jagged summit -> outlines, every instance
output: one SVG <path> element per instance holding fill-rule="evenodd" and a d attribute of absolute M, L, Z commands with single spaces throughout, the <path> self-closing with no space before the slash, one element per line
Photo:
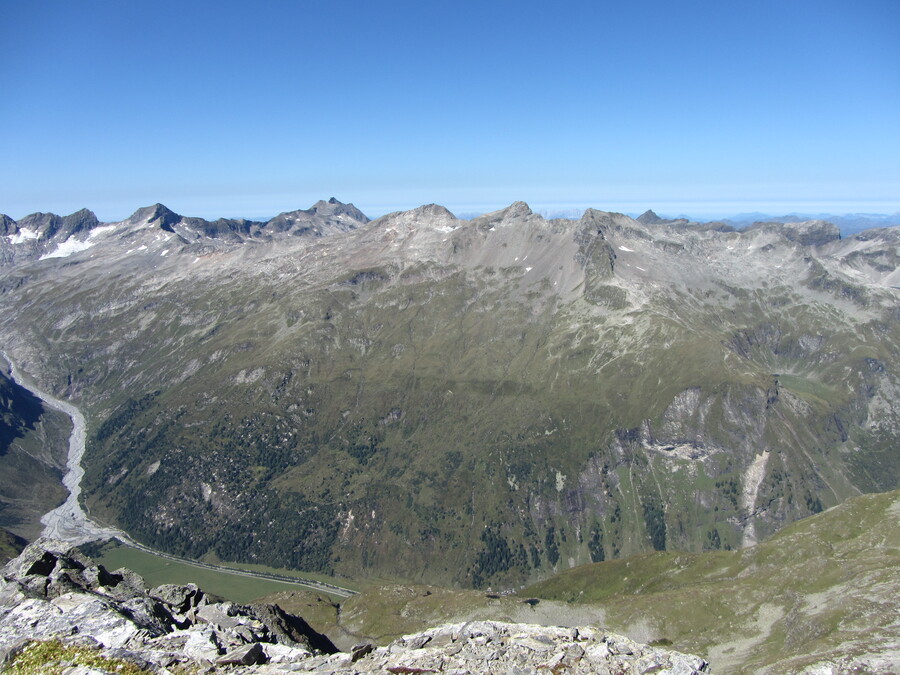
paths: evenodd
<path fill-rule="evenodd" d="M 128 218 L 128 222 L 136 224 L 142 222 L 146 222 L 149 224 L 157 223 L 160 228 L 173 233 L 173 226 L 177 223 L 182 220 L 182 216 L 174 212 L 167 207 L 160 203 L 138 209 L 134 214 Z"/>
<path fill-rule="evenodd" d="M 510 205 L 510 206 L 495 213 L 503 219 L 525 218 L 533 215 L 533 211 L 525 201 L 516 201 Z"/>
<path fill-rule="evenodd" d="M 352 204 L 345 204 L 333 197 L 327 201 L 321 200 L 308 209 L 297 210 L 282 213 L 268 221 L 264 226 L 265 231 L 275 233 L 287 232 L 296 236 L 304 236 L 321 237 L 333 234 L 348 232 L 370 222 L 368 217 Z"/>
<path fill-rule="evenodd" d="M 636 219 L 639 222 L 646 225 L 649 224 L 655 224 L 665 221 L 652 210 L 648 209 Z"/>
<path fill-rule="evenodd" d="M 471 222 L 477 226 L 482 227 L 489 227 L 508 224 L 533 218 L 544 220 L 541 216 L 534 214 L 528 204 L 523 201 L 516 201 L 509 206 L 474 218 Z"/>
<path fill-rule="evenodd" d="M 305 212 L 314 213 L 323 216 L 347 216 L 353 220 L 363 224 L 369 222 L 369 218 L 361 211 L 351 203 L 347 204 L 343 203 L 332 196 L 327 202 L 323 200 L 318 201 L 309 209 Z"/>
<path fill-rule="evenodd" d="M 89 231 L 100 224 L 95 214 L 87 209 L 83 209 L 64 217 L 51 213 L 37 213 L 31 214 L 17 222 L 17 231 L 25 230 L 36 234 L 38 239 L 49 240 L 55 237 L 63 239 L 75 234 Z"/>

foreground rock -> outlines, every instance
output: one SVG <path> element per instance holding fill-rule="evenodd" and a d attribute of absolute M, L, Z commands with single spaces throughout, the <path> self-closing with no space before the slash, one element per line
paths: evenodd
<path fill-rule="evenodd" d="M 483 621 L 449 624 L 401 638 L 388 646 L 370 650 L 363 645 L 349 653 L 313 658 L 291 665 L 290 671 L 298 672 L 363 673 L 506 673 L 516 675 L 544 673 L 653 673 L 686 675 L 707 672 L 707 663 L 699 657 L 651 647 L 591 627 L 565 628 Z M 283 672 L 276 667 L 260 666 L 254 673 Z"/>
<path fill-rule="evenodd" d="M 151 666 L 160 672 L 179 664 L 254 663 L 304 659 L 337 651 L 328 638 L 313 631 L 303 619 L 287 614 L 275 605 L 243 605 L 217 601 L 195 586 L 163 585 L 149 590 L 141 577 L 126 569 L 109 572 L 68 544 L 57 540 L 42 539 L 27 547 L 19 557 L 7 563 L 0 580 L 0 658 L 7 659 L 29 640 L 57 639 L 104 650 L 112 657 Z"/>
<path fill-rule="evenodd" d="M 647 646 L 590 627 L 561 628 L 483 621 L 446 625 L 404 637 L 383 648 L 361 643 L 347 653 L 338 653 L 329 639 L 313 630 L 303 619 L 286 613 L 275 605 L 243 605 L 217 601 L 195 586 L 164 585 L 149 590 L 139 576 L 126 569 L 110 572 L 62 541 L 42 539 L 26 548 L 19 557 L 7 563 L 0 580 L 0 666 L 10 662 L 30 641 L 58 639 L 65 643 L 94 648 L 110 658 L 131 662 L 151 672 L 168 673 L 184 667 L 251 673 L 317 672 L 322 673 L 477 673 L 490 672 L 520 674 L 544 672 L 589 673 L 664 673 L 679 675 L 706 672 L 707 664 L 702 658 Z"/>

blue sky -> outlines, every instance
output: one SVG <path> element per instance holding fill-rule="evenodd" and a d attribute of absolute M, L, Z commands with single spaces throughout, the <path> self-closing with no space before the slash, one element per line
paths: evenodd
<path fill-rule="evenodd" d="M 0 111 L 0 211 L 17 219 L 36 210 L 66 213 L 88 206 L 103 220 L 120 220 L 141 206 L 159 201 L 185 215 L 263 217 L 332 197 L 354 203 L 371 216 L 435 201 L 462 213 L 487 211 L 521 199 L 537 210 L 601 209 L 713 217 L 754 210 L 771 212 L 900 212 L 900 2 L 893 0 L 595 2 L 363 2 L 279 0 L 250 2 L 0 0 L 0 90 L 4 98 Z"/>

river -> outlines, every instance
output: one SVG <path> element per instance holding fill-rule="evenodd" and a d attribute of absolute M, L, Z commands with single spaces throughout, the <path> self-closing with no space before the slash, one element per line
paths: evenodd
<path fill-rule="evenodd" d="M 0 355 L 9 363 L 12 379 L 20 386 L 27 389 L 49 406 L 68 415 L 74 424 L 69 440 L 67 469 L 62 482 L 69 492 L 69 496 L 63 504 L 45 514 L 40 520 L 44 526 L 42 536 L 66 541 L 78 545 L 92 541 L 116 538 L 123 544 L 163 558 L 230 574 L 274 580 L 311 588 L 342 597 L 348 597 L 356 591 L 327 583 L 277 574 L 243 570 L 189 560 L 151 549 L 132 540 L 124 531 L 100 525 L 89 518 L 79 502 L 84 471 L 81 465 L 86 443 L 86 425 L 85 418 L 77 407 L 40 390 L 18 370 L 11 358 L 4 352 L 0 351 Z"/>
<path fill-rule="evenodd" d="M 4 351 L 0 353 L 9 364 L 12 378 L 19 386 L 27 389 L 49 406 L 64 413 L 72 420 L 73 428 L 69 440 L 66 471 L 62 482 L 69 492 L 69 496 L 63 504 L 42 516 L 41 522 L 44 526 L 42 536 L 55 538 L 76 544 L 81 544 L 95 540 L 115 538 L 126 539 L 125 533 L 117 529 L 101 526 L 90 519 L 80 505 L 81 483 L 84 473 L 81 463 L 85 451 L 86 431 L 85 418 L 77 407 L 67 402 L 62 401 L 39 389 L 24 377 L 10 357 Z"/>

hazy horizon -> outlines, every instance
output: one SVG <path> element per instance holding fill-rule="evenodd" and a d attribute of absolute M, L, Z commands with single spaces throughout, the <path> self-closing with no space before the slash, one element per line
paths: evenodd
<path fill-rule="evenodd" d="M 721 204 L 691 208 L 687 205 L 670 204 L 648 205 L 641 203 L 618 203 L 618 208 L 604 204 L 582 202 L 562 203 L 533 203 L 526 200 L 513 200 L 504 203 L 470 204 L 441 204 L 459 218 L 467 219 L 504 208 L 516 201 L 526 201 L 533 212 L 548 218 L 579 218 L 587 208 L 611 212 L 618 212 L 635 218 L 650 209 L 663 219 L 687 218 L 696 222 L 705 222 L 715 220 L 732 220 L 739 221 L 758 216 L 777 218 L 797 216 L 815 218 L 829 216 L 836 218 L 855 217 L 889 218 L 894 215 L 900 217 L 900 204 L 885 204 L 892 208 L 879 210 L 851 210 L 849 205 L 835 205 L 839 210 L 821 210 L 813 208 L 791 208 L 787 203 L 781 209 L 773 207 L 766 211 L 751 203 L 742 203 L 740 208 L 727 209 Z M 307 209 L 320 199 L 329 200 L 331 194 L 298 206 L 277 209 L 236 212 L 206 209 L 202 213 L 183 209 L 164 202 L 155 202 L 136 205 L 127 210 L 105 213 L 86 204 L 76 208 L 57 210 L 46 208 L 16 216 L 6 212 L 0 207 L 0 214 L 7 215 L 17 221 L 35 213 L 50 213 L 65 216 L 84 208 L 93 211 L 101 222 L 113 223 L 123 221 L 139 209 L 156 203 L 160 203 L 182 216 L 203 218 L 207 220 L 244 218 L 249 220 L 264 221 L 272 218 L 283 212 Z M 437 202 L 425 202 L 413 205 L 396 205 L 392 207 L 380 205 L 369 206 L 353 200 L 334 197 L 340 201 L 356 206 L 368 217 L 373 220 L 393 212 L 411 210 L 423 205 Z"/>
<path fill-rule="evenodd" d="M 0 175 L 0 210 L 17 219 L 35 211 L 71 212 L 86 206 L 104 220 L 122 219 L 139 206 L 160 202 L 180 213 L 209 217 L 267 214 L 303 208 L 332 194 L 374 215 L 436 202 L 459 211 L 491 210 L 521 199 L 537 210 L 583 206 L 633 212 L 652 209 L 710 219 L 742 212 L 900 212 L 900 78 L 899 3 L 889 0 L 850 4 L 837 0 L 728 4 L 705 0 L 685 5 L 656 0 L 629 4 L 575 2 L 558 9 L 533 1 L 478 3 L 280 3 L 253 5 L 241 2 L 71 3 L 49 0 L 39 3 L 1 3 L 0 18 L 6 50 L 0 68 L 5 104 L 0 111 L 0 141 L 5 153 Z"/>

